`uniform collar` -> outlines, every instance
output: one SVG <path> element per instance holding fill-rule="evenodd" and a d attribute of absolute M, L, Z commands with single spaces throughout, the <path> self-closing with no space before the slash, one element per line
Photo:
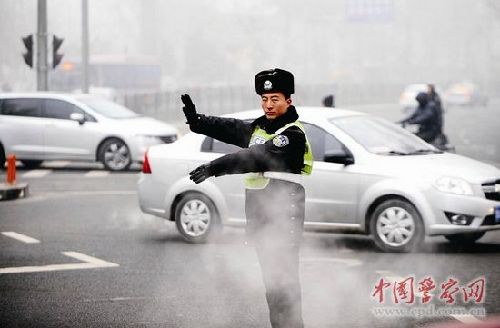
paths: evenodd
<path fill-rule="evenodd" d="M 292 104 L 288 108 L 286 113 L 280 116 L 273 120 L 268 120 L 265 115 L 261 116 L 251 123 L 253 127 L 258 127 L 266 131 L 266 133 L 273 133 L 287 124 L 295 122 L 299 117 L 295 108 Z"/>

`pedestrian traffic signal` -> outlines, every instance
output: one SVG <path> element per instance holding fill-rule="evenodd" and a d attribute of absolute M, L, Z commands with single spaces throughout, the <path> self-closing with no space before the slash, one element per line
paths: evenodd
<path fill-rule="evenodd" d="M 59 38 L 54 35 L 53 38 L 52 47 L 53 45 L 53 54 L 52 67 L 55 69 L 56 66 L 59 65 L 63 57 L 63 54 L 61 54 L 57 53 L 64 40 L 63 38 Z"/>
<path fill-rule="evenodd" d="M 30 34 L 30 35 L 23 37 L 22 40 L 24 44 L 27 51 L 26 53 L 23 53 L 23 57 L 25 62 L 28 66 L 33 67 L 33 35 Z"/>

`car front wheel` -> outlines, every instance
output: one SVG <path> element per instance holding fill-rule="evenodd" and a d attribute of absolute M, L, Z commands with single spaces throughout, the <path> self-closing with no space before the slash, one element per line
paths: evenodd
<path fill-rule="evenodd" d="M 175 217 L 176 227 L 185 240 L 191 243 L 203 243 L 211 239 L 220 228 L 218 215 L 214 203 L 206 196 L 199 193 L 189 193 L 182 198 L 177 205 L 175 211 Z"/>
<path fill-rule="evenodd" d="M 424 237 L 424 227 L 421 216 L 413 205 L 406 201 L 398 199 L 392 199 L 383 202 L 377 206 L 371 217 L 370 226 L 370 230 L 373 235 L 377 247 L 386 252 L 409 252 L 417 249 L 422 242 Z"/>
<path fill-rule="evenodd" d="M 99 149 L 99 161 L 101 161 L 108 170 L 113 171 L 120 171 L 127 170 L 131 164 L 131 155 L 128 147 L 125 142 L 116 138 L 112 138 L 107 140 L 103 143 Z"/>

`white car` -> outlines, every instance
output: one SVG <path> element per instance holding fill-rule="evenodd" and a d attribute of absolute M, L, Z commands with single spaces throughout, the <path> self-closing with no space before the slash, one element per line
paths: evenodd
<path fill-rule="evenodd" d="M 312 147 L 315 161 L 312 174 L 303 178 L 306 194 L 306 229 L 337 232 L 372 234 L 377 246 L 384 251 L 401 252 L 413 250 L 421 243 L 425 235 L 443 235 L 453 242 L 474 242 L 487 231 L 500 229 L 500 169 L 460 155 L 442 152 L 396 125 L 374 116 L 346 110 L 326 108 L 297 108 L 298 112 Z M 190 242 L 204 242 L 224 224 L 245 224 L 243 175 L 228 175 L 209 179 L 198 185 L 189 180 L 188 173 L 196 167 L 238 148 L 203 135 L 188 133 L 173 144 L 154 146 L 148 150 L 138 185 L 138 193 L 141 210 L 175 222 L 180 233 Z M 242 120 L 252 120 L 261 115 L 262 110 L 228 115 Z"/>
<path fill-rule="evenodd" d="M 449 87 L 444 94 L 443 99 L 447 105 L 470 106 L 487 106 L 488 102 L 488 99 L 486 95 L 482 93 L 482 92 L 477 85 L 471 82 L 465 81 L 466 82 L 456 83 Z"/>
<path fill-rule="evenodd" d="M 178 135 L 177 129 L 173 126 L 154 119 L 142 116 L 118 104 L 96 96 L 84 95 L 72 95 L 45 93 L 19 94 L 0 94 L 0 163 L 4 163 L 6 155 L 13 154 L 28 168 L 38 167 L 44 160 L 60 160 L 101 161 L 108 170 L 117 171 L 126 170 L 132 162 L 142 162 L 146 149 L 151 145 L 174 142 Z"/>

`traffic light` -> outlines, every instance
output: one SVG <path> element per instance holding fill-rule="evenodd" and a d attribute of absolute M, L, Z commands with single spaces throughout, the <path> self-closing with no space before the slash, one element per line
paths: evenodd
<path fill-rule="evenodd" d="M 23 57 L 25 62 L 28 66 L 33 67 L 33 35 L 30 34 L 30 35 L 23 37 L 22 40 L 24 44 L 27 51 L 26 53 L 23 53 Z"/>
<path fill-rule="evenodd" d="M 52 47 L 53 45 L 53 50 L 52 55 L 53 53 L 52 67 L 55 69 L 56 66 L 59 65 L 63 57 L 63 54 L 61 54 L 57 53 L 64 40 L 63 38 L 59 38 L 54 35 L 53 38 Z"/>

